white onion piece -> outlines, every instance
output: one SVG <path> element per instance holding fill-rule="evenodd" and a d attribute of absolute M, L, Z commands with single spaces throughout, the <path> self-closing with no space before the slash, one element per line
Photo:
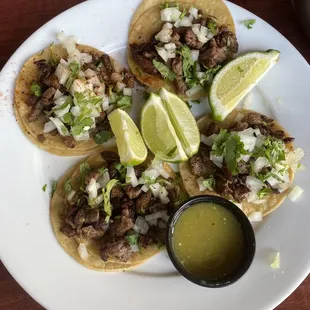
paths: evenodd
<path fill-rule="evenodd" d="M 123 95 L 128 96 L 132 96 L 133 95 L 133 91 L 132 88 L 128 88 L 126 86 L 123 90 Z"/>
<path fill-rule="evenodd" d="M 158 221 L 156 218 L 155 220 L 149 221 L 148 222 L 149 225 L 152 226 L 157 226 L 157 221 Z"/>
<path fill-rule="evenodd" d="M 248 129 L 243 130 L 245 131 L 238 132 L 238 136 L 239 136 L 241 141 L 243 142 L 245 150 L 251 152 L 254 150 L 256 143 L 257 137 L 254 136 L 254 131 L 252 128 L 248 128 Z"/>
<path fill-rule="evenodd" d="M 91 55 L 87 53 L 81 53 L 80 61 L 82 64 L 87 63 L 91 63 L 92 61 L 92 55 Z"/>
<path fill-rule="evenodd" d="M 105 85 L 106 84 L 102 83 L 98 86 L 94 87 L 94 90 L 95 94 L 100 96 L 107 97 L 105 94 Z"/>
<path fill-rule="evenodd" d="M 252 202 L 258 199 L 257 192 L 262 189 L 264 185 L 263 182 L 256 178 L 251 176 L 247 176 L 246 179 L 246 183 L 247 187 L 251 190 L 251 192 L 247 198 L 248 203 L 249 202 Z"/>
<path fill-rule="evenodd" d="M 156 220 L 160 218 L 162 218 L 162 211 L 158 211 L 158 212 L 153 213 L 145 216 L 145 219 L 147 222 Z"/>
<path fill-rule="evenodd" d="M 74 80 L 70 89 L 70 92 L 73 96 L 75 92 L 83 93 L 87 91 L 89 89 L 83 81 L 79 79 L 75 79 L 77 80 Z"/>
<path fill-rule="evenodd" d="M 109 108 L 109 98 L 106 96 L 104 96 L 102 103 L 102 107 L 103 111 L 107 111 Z"/>
<path fill-rule="evenodd" d="M 59 63 L 55 71 L 55 74 L 58 79 L 59 83 L 63 85 L 64 85 L 69 77 L 70 73 L 70 69 L 66 66 L 61 63 Z"/>
<path fill-rule="evenodd" d="M 298 167 L 298 163 L 301 161 L 305 154 L 304 150 L 300 148 L 298 148 L 293 151 L 292 151 L 287 154 L 286 155 L 286 163 L 294 170 L 292 171 L 297 171 Z"/>
<path fill-rule="evenodd" d="M 168 43 L 164 45 L 164 47 L 167 51 L 171 50 L 169 51 L 175 51 L 176 50 L 176 46 L 175 43 Z"/>
<path fill-rule="evenodd" d="M 197 72 L 196 74 L 199 79 L 201 79 L 205 77 L 205 73 L 203 72 Z"/>
<path fill-rule="evenodd" d="M 198 61 L 199 54 L 199 50 L 190 50 L 190 54 L 191 58 L 193 61 L 193 62 Z"/>
<path fill-rule="evenodd" d="M 248 219 L 252 222 L 258 222 L 262 221 L 263 218 L 262 213 L 263 212 L 256 211 L 254 212 L 252 212 L 248 217 Z"/>
<path fill-rule="evenodd" d="M 170 217 L 167 213 L 167 211 L 161 211 L 162 213 L 162 217 L 160 217 L 164 220 L 162 221 L 168 222 Z"/>
<path fill-rule="evenodd" d="M 189 10 L 189 12 L 196 20 L 198 17 L 198 9 L 193 7 L 192 6 Z"/>
<path fill-rule="evenodd" d="M 204 178 L 202 177 L 198 177 L 200 178 L 196 178 L 198 179 L 196 180 L 199 187 L 199 191 L 203 191 L 207 190 L 207 187 L 203 184 Z"/>
<path fill-rule="evenodd" d="M 96 72 L 93 70 L 89 68 L 88 69 L 84 71 L 84 73 L 86 77 L 86 78 L 90 78 L 96 76 Z"/>
<path fill-rule="evenodd" d="M 127 168 L 126 176 L 126 180 L 129 180 L 130 184 L 134 187 L 138 186 L 139 184 L 139 182 L 136 176 L 134 168 L 135 167 L 129 166 Z"/>
<path fill-rule="evenodd" d="M 120 92 L 120 91 L 124 91 L 123 90 L 126 86 L 126 84 L 122 82 L 117 82 L 115 88 L 116 90 Z"/>
<path fill-rule="evenodd" d="M 62 31 L 56 35 L 57 38 L 62 44 L 66 38 L 66 36 L 64 32 L 65 31 Z"/>
<path fill-rule="evenodd" d="M 75 190 L 71 190 L 69 194 L 67 196 L 67 200 L 70 201 L 72 200 L 76 193 L 76 191 Z"/>
<path fill-rule="evenodd" d="M 201 67 L 197 61 L 196 66 L 196 71 L 197 73 L 201 72 Z"/>
<path fill-rule="evenodd" d="M 158 227 L 162 229 L 166 228 L 167 227 L 167 223 L 166 222 L 162 220 L 158 220 Z"/>
<path fill-rule="evenodd" d="M 149 185 L 148 184 L 144 184 L 141 188 L 142 191 L 144 192 L 148 192 L 149 190 Z"/>
<path fill-rule="evenodd" d="M 158 46 L 155 47 L 158 54 L 166 63 L 169 57 L 168 51 L 163 47 L 156 47 Z"/>
<path fill-rule="evenodd" d="M 153 160 L 151 166 L 162 176 L 166 179 L 167 179 L 171 176 L 169 174 L 165 169 L 163 165 L 163 162 L 157 159 L 158 158 L 153 158 L 155 159 Z"/>
<path fill-rule="evenodd" d="M 140 227 L 139 227 L 135 224 L 133 227 L 133 229 L 136 233 L 140 233 Z"/>
<path fill-rule="evenodd" d="M 180 21 L 178 24 L 178 26 L 183 27 L 188 27 L 192 26 L 193 16 L 191 15 L 192 16 L 187 17 L 189 16 L 184 16 Z"/>
<path fill-rule="evenodd" d="M 86 191 L 89 195 L 89 197 L 91 200 L 97 197 L 98 196 L 97 189 L 96 180 L 93 178 L 92 178 L 89 183 L 86 187 Z"/>
<path fill-rule="evenodd" d="M 75 117 L 79 116 L 81 112 L 81 110 L 79 106 L 73 106 L 70 111 Z"/>
<path fill-rule="evenodd" d="M 157 169 L 153 168 L 148 168 L 146 171 L 145 169 L 144 176 L 151 179 L 155 181 L 156 179 L 160 174 L 160 173 Z"/>
<path fill-rule="evenodd" d="M 222 168 L 223 164 L 223 156 L 217 156 L 213 154 L 212 153 L 211 151 L 210 156 L 210 160 L 213 161 L 213 162 L 217 167 Z"/>
<path fill-rule="evenodd" d="M 108 171 L 106 171 L 102 174 L 103 175 L 99 177 L 98 181 L 101 187 L 104 188 L 105 188 L 108 183 L 110 180 L 110 176 Z"/>
<path fill-rule="evenodd" d="M 85 141 L 90 139 L 89 132 L 87 131 L 83 133 L 82 133 L 79 135 L 75 135 L 73 136 L 76 141 Z M 86 128 L 90 126 L 86 126 L 85 125 L 84 130 L 88 130 L 91 128 Z"/>
<path fill-rule="evenodd" d="M 56 125 L 51 121 L 47 122 L 44 124 L 43 134 L 44 133 L 48 133 L 56 129 Z"/>
<path fill-rule="evenodd" d="M 63 116 L 70 111 L 70 105 L 69 103 L 66 107 L 60 110 L 56 110 L 56 109 L 52 111 L 58 116 L 56 117 L 61 117 Z"/>
<path fill-rule="evenodd" d="M 70 136 L 70 134 L 68 130 L 59 118 L 55 118 L 51 117 L 48 119 L 54 123 L 58 131 L 61 136 Z"/>
<path fill-rule="evenodd" d="M 150 185 L 150 189 L 152 193 L 155 198 L 158 198 L 160 194 L 160 190 L 161 186 L 159 183 L 155 183 Z"/>
<path fill-rule="evenodd" d="M 86 245 L 83 243 L 79 243 L 78 250 L 78 252 L 82 260 L 86 261 L 88 259 L 89 255 L 89 253 L 88 253 Z"/>
<path fill-rule="evenodd" d="M 53 98 L 54 100 L 58 99 L 63 96 L 63 93 L 57 89 L 55 93 Z"/>
<path fill-rule="evenodd" d="M 167 28 L 165 28 L 161 30 L 155 37 L 156 40 L 164 43 L 167 43 L 171 41 L 171 35 L 173 31 L 174 30 Z"/>
<path fill-rule="evenodd" d="M 168 197 L 168 192 L 165 187 L 162 186 L 160 190 L 159 197 L 160 200 L 162 204 L 166 204 L 170 202 L 170 199 Z"/>
<path fill-rule="evenodd" d="M 295 186 L 290 192 L 288 196 L 289 199 L 293 202 L 297 200 L 303 193 L 304 191 L 301 187 L 297 186 Z"/>
<path fill-rule="evenodd" d="M 162 10 L 161 10 L 160 14 L 161 16 L 161 20 L 163 21 L 172 22 L 176 22 L 182 13 L 176 8 L 174 7 L 170 8 L 166 8 Z"/>
<path fill-rule="evenodd" d="M 96 75 L 92 77 L 87 80 L 88 83 L 93 85 L 96 86 L 100 86 L 101 84 L 101 83 L 97 75 Z"/>
<path fill-rule="evenodd" d="M 218 135 L 217 134 L 213 134 L 209 136 L 208 137 L 203 134 L 200 135 L 201 141 L 201 142 L 207 145 L 208 146 L 212 146 L 215 140 Z"/>
<path fill-rule="evenodd" d="M 264 167 L 270 167 L 270 164 L 267 158 L 265 157 L 258 157 L 255 161 L 253 165 L 253 169 L 255 173 L 257 173 L 261 171 Z"/>
<path fill-rule="evenodd" d="M 131 251 L 135 253 L 138 252 L 139 252 L 139 248 L 137 244 L 133 245 L 130 245 L 130 247 Z"/>
<path fill-rule="evenodd" d="M 171 23 L 167 22 L 163 24 L 162 29 L 167 29 L 165 28 L 172 29 L 173 27 L 173 25 Z"/>
<path fill-rule="evenodd" d="M 205 37 L 208 35 L 208 28 L 202 25 L 201 24 L 200 31 L 200 35 L 201 35 Z"/>
<path fill-rule="evenodd" d="M 186 91 L 186 96 L 190 97 L 204 90 L 203 89 L 200 85 L 197 86 L 195 86 Z"/>
<path fill-rule="evenodd" d="M 143 217 L 139 216 L 138 216 L 135 223 L 134 227 L 135 228 L 133 229 L 139 233 L 144 234 L 142 235 L 146 234 L 149 228 L 149 226 Z"/>

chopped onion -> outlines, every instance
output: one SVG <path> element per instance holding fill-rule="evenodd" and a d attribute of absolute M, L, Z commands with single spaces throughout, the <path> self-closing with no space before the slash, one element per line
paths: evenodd
<path fill-rule="evenodd" d="M 196 19 L 198 19 L 198 9 L 193 7 L 192 6 L 189 10 L 189 13 Z"/>
<path fill-rule="evenodd" d="M 209 136 L 208 137 L 203 134 L 200 135 L 201 141 L 201 142 L 207 145 L 208 146 L 212 146 L 215 140 L 218 135 L 217 134 L 213 134 Z"/>
<path fill-rule="evenodd" d="M 158 220 L 158 227 L 162 229 L 165 229 L 167 227 L 167 223 L 162 220 Z"/>
<path fill-rule="evenodd" d="M 168 222 L 170 217 L 167 213 L 167 211 L 163 211 L 165 210 L 161 211 L 162 213 L 162 217 L 160 217 L 164 220 L 162 221 Z"/>
<path fill-rule="evenodd" d="M 279 181 L 275 178 L 271 176 L 266 180 L 272 188 L 273 187 L 274 187 L 279 184 Z"/>
<path fill-rule="evenodd" d="M 87 80 L 88 83 L 91 84 L 95 86 L 100 86 L 101 84 L 101 83 L 97 75 L 96 75 L 92 77 Z"/>
<path fill-rule="evenodd" d="M 257 138 L 254 135 L 254 131 L 251 127 L 240 132 L 238 132 L 238 136 L 239 136 L 241 141 L 243 142 L 245 150 L 251 152 L 254 150 L 256 143 Z"/>
<path fill-rule="evenodd" d="M 48 119 L 54 123 L 58 131 L 61 136 L 70 136 L 70 134 L 68 130 L 59 118 L 55 118 L 51 117 Z"/>
<path fill-rule="evenodd" d="M 173 25 L 171 23 L 167 22 L 163 24 L 162 29 L 167 29 L 165 28 L 172 29 L 173 27 Z"/>
<path fill-rule="evenodd" d="M 301 187 L 297 186 L 295 186 L 290 192 L 288 196 L 289 199 L 293 202 L 297 200 L 303 193 L 304 191 Z"/>
<path fill-rule="evenodd" d="M 78 74 L 78 77 L 81 78 L 85 78 L 85 76 L 84 72 L 80 70 Z"/>
<path fill-rule="evenodd" d="M 97 186 L 96 182 L 97 183 L 95 178 L 92 178 L 89 183 L 86 187 L 86 191 L 89 195 L 89 197 L 91 200 L 97 197 L 98 195 Z"/>
<path fill-rule="evenodd" d="M 203 183 L 204 179 L 205 180 L 202 176 L 198 178 L 196 179 L 198 180 L 196 180 L 199 187 L 199 191 L 203 191 L 207 190 L 207 188 Z"/>
<path fill-rule="evenodd" d="M 201 79 L 205 77 L 206 76 L 205 72 L 197 72 L 196 74 L 199 79 Z"/>
<path fill-rule="evenodd" d="M 81 53 L 80 61 L 82 64 L 87 63 L 91 63 L 92 61 L 92 55 L 91 55 L 87 53 Z"/>
<path fill-rule="evenodd" d="M 96 197 L 96 198 L 91 201 L 90 205 L 94 207 L 97 207 L 98 206 L 102 203 L 104 199 L 104 195 L 102 194 Z"/>
<path fill-rule="evenodd" d="M 145 177 L 150 178 L 155 181 L 156 179 L 160 174 L 158 170 L 154 168 L 147 168 L 149 169 L 145 170 L 144 175 Z"/>
<path fill-rule="evenodd" d="M 253 165 L 253 169 L 255 173 L 257 173 L 261 171 L 264 167 L 270 167 L 270 164 L 267 158 L 265 157 L 258 157 L 255 161 Z"/>
<path fill-rule="evenodd" d="M 54 95 L 53 99 L 55 100 L 63 96 L 63 93 L 57 89 Z"/>
<path fill-rule="evenodd" d="M 115 87 L 116 91 L 120 91 L 119 92 L 123 90 L 126 86 L 126 84 L 122 82 L 117 82 Z"/>
<path fill-rule="evenodd" d="M 78 250 L 78 252 L 82 260 L 86 261 L 87 260 L 89 256 L 86 245 L 83 243 L 79 243 Z"/>
<path fill-rule="evenodd" d="M 169 54 L 168 56 L 168 51 L 163 47 L 156 47 L 158 46 L 155 47 L 158 54 L 166 63 L 168 59 Z"/>
<path fill-rule="evenodd" d="M 257 135 L 257 134 L 256 132 L 257 137 L 255 145 L 255 147 L 259 147 L 263 145 L 265 141 L 266 137 L 263 135 Z"/>
<path fill-rule="evenodd" d="M 108 183 L 110 180 L 110 176 L 108 171 L 105 171 L 102 175 L 98 180 L 99 183 L 102 188 L 105 188 Z"/>
<path fill-rule="evenodd" d="M 148 222 L 149 225 L 152 226 L 157 226 L 157 221 L 158 221 L 156 218 L 155 220 L 149 221 Z"/>
<path fill-rule="evenodd" d="M 166 179 L 167 179 L 171 176 L 170 175 L 165 169 L 163 166 L 163 162 L 155 157 L 153 161 L 152 162 L 151 166 L 162 176 Z"/>
<path fill-rule="evenodd" d="M 142 216 L 138 216 L 137 218 L 134 226 L 133 229 L 137 232 L 144 235 L 145 234 L 146 234 L 149 228 L 149 226 L 145 220 Z"/>
<path fill-rule="evenodd" d="M 123 90 L 123 95 L 128 96 L 132 96 L 133 95 L 133 91 L 132 88 L 128 88 L 126 86 Z"/>
<path fill-rule="evenodd" d="M 59 83 L 63 85 L 64 85 L 69 77 L 70 73 L 70 69 L 66 66 L 61 63 L 59 63 L 55 71 L 55 74 L 58 79 Z"/>
<path fill-rule="evenodd" d="M 254 212 L 252 212 L 248 217 L 248 219 L 252 222 L 258 222 L 262 221 L 263 218 L 262 213 L 263 212 L 256 211 Z"/>
<path fill-rule="evenodd" d="M 178 24 L 178 27 L 188 27 L 192 26 L 193 16 L 191 15 L 192 16 L 187 17 L 189 16 L 184 16 L 180 21 Z"/>
<path fill-rule="evenodd" d="M 186 91 L 186 96 L 190 97 L 204 90 L 203 89 L 200 85 L 196 85 L 198 86 L 195 86 Z"/>
<path fill-rule="evenodd" d="M 241 155 L 240 158 L 240 160 L 244 160 L 242 161 L 247 162 L 250 160 L 251 156 L 252 155 Z"/>
<path fill-rule="evenodd" d="M 213 162 L 217 167 L 222 168 L 223 164 L 223 156 L 217 156 L 213 154 L 212 153 L 211 151 L 210 156 L 210 160 L 213 161 Z"/>
<path fill-rule="evenodd" d="M 297 171 L 298 167 L 298 163 L 301 161 L 305 154 L 305 153 L 302 148 L 298 148 L 293 151 L 292 151 L 287 154 L 286 155 L 286 163 L 294 170 L 292 171 Z"/>
<path fill-rule="evenodd" d="M 90 78 L 96 76 L 96 72 L 89 68 L 88 69 L 84 71 L 84 73 L 86 77 L 86 78 Z"/>
<path fill-rule="evenodd" d="M 102 103 L 102 107 L 103 111 L 107 111 L 109 108 L 109 99 L 106 95 L 105 97 L 104 95 Z"/>
<path fill-rule="evenodd" d="M 161 20 L 163 21 L 172 22 L 176 22 L 182 13 L 175 7 L 171 7 L 173 8 L 166 8 L 162 10 L 161 11 Z"/>
<path fill-rule="evenodd" d="M 90 139 L 89 132 L 87 131 L 83 133 L 82 133 L 79 135 L 75 135 L 73 136 L 76 141 L 85 141 Z M 87 126 L 85 126 L 84 129 L 84 130 L 88 130 L 90 128 L 86 129 L 85 128 L 87 128 Z"/>
<path fill-rule="evenodd" d="M 64 108 L 59 110 L 55 109 L 53 109 L 53 112 L 58 116 L 56 117 L 61 117 L 63 116 L 70 111 L 70 104 L 69 104 Z"/>
<path fill-rule="evenodd" d="M 75 190 L 71 190 L 69 194 L 67 196 L 67 200 L 70 201 L 72 200 L 76 193 L 76 191 Z"/>
<path fill-rule="evenodd" d="M 68 62 L 69 64 L 73 62 L 79 63 L 80 65 L 81 61 L 81 55 L 82 55 L 80 51 L 76 49 L 73 50 L 73 51 L 69 53 L 68 58 Z"/>
<path fill-rule="evenodd" d="M 167 50 L 176 50 L 176 46 L 175 43 L 168 43 L 164 45 L 164 48 Z"/>
<path fill-rule="evenodd" d="M 80 107 L 78 106 L 73 106 L 70 111 L 75 117 L 79 116 L 81 112 Z"/>
<path fill-rule="evenodd" d="M 144 184 L 141 188 L 142 191 L 144 192 L 148 192 L 149 190 L 149 185 L 148 184 Z"/>
<path fill-rule="evenodd" d="M 138 252 L 139 252 L 139 248 L 137 244 L 133 244 L 135 245 L 130 245 L 130 247 L 131 251 L 135 253 Z"/>
<path fill-rule="evenodd" d="M 147 215 L 145 216 L 145 220 L 148 222 L 156 220 L 160 218 L 162 218 L 163 214 L 162 215 L 162 211 L 158 211 L 158 212 L 153 213 L 149 215 Z"/>
<path fill-rule="evenodd" d="M 108 97 L 105 94 L 105 84 L 103 83 L 101 83 L 100 86 L 98 86 L 94 87 L 94 91 L 96 95 L 101 95 L 99 96 Z"/>
<path fill-rule="evenodd" d="M 247 176 L 246 179 L 246 183 L 247 187 L 251 190 L 251 192 L 247 199 L 248 202 L 252 202 L 256 200 L 257 200 L 257 192 L 262 189 L 264 185 L 263 182 L 256 178 L 251 176 Z"/>
<path fill-rule="evenodd" d="M 156 40 L 164 43 L 167 43 L 171 41 L 171 35 L 173 31 L 174 30 L 167 28 L 165 28 L 161 30 L 155 37 Z"/>
<path fill-rule="evenodd" d="M 201 68 L 198 62 L 196 64 L 196 71 L 197 73 L 201 72 Z"/>
<path fill-rule="evenodd" d="M 168 192 L 165 187 L 162 186 L 160 190 L 159 197 L 160 200 L 162 204 L 166 204 L 170 202 L 170 199 L 168 197 Z"/>
<path fill-rule="evenodd" d="M 83 93 L 87 91 L 89 89 L 86 86 L 86 85 L 83 81 L 79 79 L 75 79 L 72 84 L 71 89 L 70 87 L 70 92 L 72 95 L 76 92 Z"/>
<path fill-rule="evenodd" d="M 193 61 L 193 62 L 198 61 L 199 54 L 199 50 L 190 50 L 190 54 L 191 58 Z"/>
<path fill-rule="evenodd" d="M 135 173 L 134 167 L 130 166 L 127 167 L 126 180 L 129 180 L 130 184 L 134 187 L 138 186 L 139 184 L 138 180 Z"/>
<path fill-rule="evenodd" d="M 158 198 L 160 194 L 160 190 L 161 186 L 159 183 L 155 183 L 150 185 L 150 189 L 152 193 L 155 198 Z"/>
<path fill-rule="evenodd" d="M 43 134 L 44 133 L 48 133 L 54 130 L 55 128 L 56 130 L 56 128 L 55 124 L 51 121 L 47 122 L 44 124 Z"/>

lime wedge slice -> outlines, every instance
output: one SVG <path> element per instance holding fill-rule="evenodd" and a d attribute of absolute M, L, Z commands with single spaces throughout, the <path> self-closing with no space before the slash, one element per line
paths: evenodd
<path fill-rule="evenodd" d="M 238 103 L 278 61 L 280 52 L 275 50 L 269 50 L 265 52 L 251 52 L 238 57 L 224 66 L 214 78 L 210 88 L 209 97 L 209 102 L 212 112 L 212 116 L 215 120 L 220 121 L 224 120 L 227 115 L 233 110 Z"/>
<path fill-rule="evenodd" d="M 111 128 L 116 138 L 116 142 L 121 163 L 124 165 L 133 166 L 138 165 L 146 159 L 147 155 L 147 149 L 144 143 L 140 133 L 137 127 L 133 121 L 130 117 L 125 111 L 120 109 L 116 109 L 108 115 L 109 123 L 110 121 Z"/>
<path fill-rule="evenodd" d="M 160 159 L 169 162 L 180 162 L 185 161 L 188 159 L 174 128 L 165 109 L 161 99 L 157 94 L 152 93 L 142 109 L 141 116 L 141 132 L 145 142 L 150 151 Z"/>
<path fill-rule="evenodd" d="M 159 94 L 161 98 L 168 113 L 170 120 L 183 147 L 187 156 L 190 157 L 197 153 L 199 148 L 200 142 L 200 135 L 198 127 L 195 119 L 185 102 L 175 95 L 176 94 L 171 93 L 164 88 L 161 88 Z"/>

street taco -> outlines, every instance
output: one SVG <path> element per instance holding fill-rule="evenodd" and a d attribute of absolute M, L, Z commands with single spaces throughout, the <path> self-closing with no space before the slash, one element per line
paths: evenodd
<path fill-rule="evenodd" d="M 90 154 L 103 148 L 102 144 L 109 140 L 112 135 L 107 116 L 115 107 L 130 109 L 132 102 L 132 89 L 134 85 L 134 79 L 131 74 L 108 55 L 92 47 L 76 44 L 74 37 L 65 37 L 62 32 L 59 37 L 62 44 L 52 45 L 27 60 L 18 76 L 16 84 L 14 109 L 16 118 L 25 135 L 34 143 L 41 148 L 56 155 L 66 156 Z"/>
<path fill-rule="evenodd" d="M 66 252 L 80 263 L 88 268 L 105 271 L 125 270 L 143 262 L 160 251 L 165 241 L 164 235 L 169 215 L 187 197 L 180 180 L 169 165 L 161 162 L 148 160 L 144 163 L 135 167 L 125 167 L 120 164 L 117 153 L 110 151 L 104 151 L 91 156 L 72 169 L 62 177 L 52 198 L 50 213 L 52 226 L 57 239 Z"/>
<path fill-rule="evenodd" d="M 238 50 L 238 46 L 233 19 L 226 5 L 220 0 L 186 0 L 178 2 L 165 2 L 161 0 L 144 0 L 136 12 L 132 20 L 129 32 L 128 45 L 128 63 L 132 72 L 139 81 L 153 89 L 157 90 L 164 87 L 180 96 L 193 99 L 197 99 L 205 96 L 214 76 L 226 62 L 230 60 Z"/>
<path fill-rule="evenodd" d="M 292 181 L 299 162 L 305 153 L 300 149 L 294 150 L 293 143 L 294 138 L 289 135 L 277 122 L 263 115 L 253 111 L 236 109 L 228 115 L 222 123 L 216 123 L 208 116 L 202 117 L 198 122 L 198 126 L 201 133 L 201 143 L 199 153 L 190 158 L 188 162 L 180 164 L 180 171 L 184 186 L 190 196 L 205 194 L 218 195 L 231 200 L 237 204 L 248 216 L 254 212 L 259 212 L 264 216 L 276 209 L 283 201 L 289 193 Z"/>

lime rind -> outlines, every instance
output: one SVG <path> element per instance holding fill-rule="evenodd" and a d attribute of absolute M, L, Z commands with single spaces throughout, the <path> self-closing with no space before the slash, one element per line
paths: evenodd
<path fill-rule="evenodd" d="M 276 50 L 270 50 L 263 52 L 251 52 L 240 56 L 230 62 L 221 69 L 215 77 L 211 85 L 209 95 L 209 106 L 210 104 L 212 118 L 217 121 L 221 121 L 225 119 L 225 118 L 245 96 L 263 77 L 271 68 L 275 65 L 279 58 L 280 52 Z M 269 61 L 268 67 L 257 77 L 253 83 L 249 83 L 238 95 L 235 99 L 230 101 L 230 107 L 225 106 L 217 96 L 216 93 L 218 84 L 228 71 L 237 68 L 246 61 L 253 59 L 257 61 L 265 59 Z M 245 72 L 240 72 L 238 76 L 245 75 L 251 71 L 247 71 Z"/>

